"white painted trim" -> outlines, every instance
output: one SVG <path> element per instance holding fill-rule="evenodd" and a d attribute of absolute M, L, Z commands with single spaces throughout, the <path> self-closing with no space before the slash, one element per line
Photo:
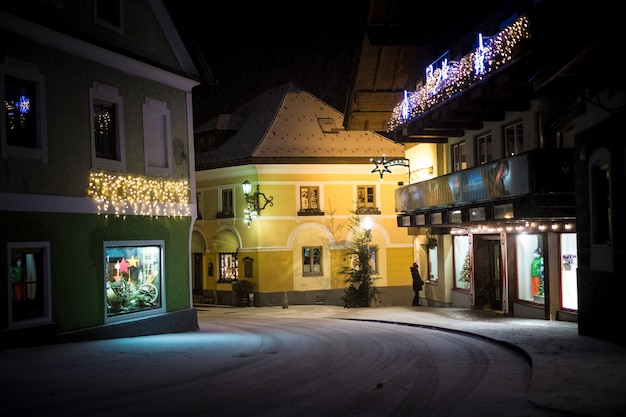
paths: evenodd
<path fill-rule="evenodd" d="M 117 69 L 128 74 L 141 77 L 181 90 L 191 92 L 193 87 L 201 83 L 188 77 L 181 76 L 154 66 L 94 45 L 86 42 L 5 13 L 0 12 L 0 28 L 49 47 L 60 50 L 78 57 L 90 60 L 105 66 Z"/>

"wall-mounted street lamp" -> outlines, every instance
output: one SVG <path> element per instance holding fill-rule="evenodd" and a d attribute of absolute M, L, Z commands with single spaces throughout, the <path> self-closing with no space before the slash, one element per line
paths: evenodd
<path fill-rule="evenodd" d="M 259 191 L 259 185 L 257 184 L 256 192 L 251 195 L 252 184 L 247 180 L 245 180 L 242 185 L 243 191 L 247 205 L 247 207 L 244 211 L 245 215 L 244 219 L 247 223 L 248 227 L 250 227 L 252 221 L 259 215 L 261 210 L 265 209 L 267 205 L 273 206 L 273 198 L 271 195 L 269 198 Z M 263 197 L 264 201 L 262 207 L 260 204 L 260 197 Z"/>

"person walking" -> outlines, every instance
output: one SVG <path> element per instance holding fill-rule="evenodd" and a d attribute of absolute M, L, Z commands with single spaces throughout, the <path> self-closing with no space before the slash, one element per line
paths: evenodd
<path fill-rule="evenodd" d="M 414 262 L 410 268 L 412 279 L 412 283 L 414 294 L 412 305 L 415 306 L 421 306 L 419 299 L 419 294 L 423 287 L 424 282 L 422 280 L 419 272 L 419 268 L 418 264 Z"/>

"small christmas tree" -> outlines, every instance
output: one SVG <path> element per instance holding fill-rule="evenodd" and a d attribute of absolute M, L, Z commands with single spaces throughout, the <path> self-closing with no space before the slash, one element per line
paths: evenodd
<path fill-rule="evenodd" d="M 470 280 L 469 258 L 469 252 L 468 252 L 465 257 L 464 261 L 459 277 L 459 281 L 464 282 L 469 282 Z"/>

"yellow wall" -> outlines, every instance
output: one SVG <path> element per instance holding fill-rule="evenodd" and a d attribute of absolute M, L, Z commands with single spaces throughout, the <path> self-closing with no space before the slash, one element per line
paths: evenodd
<path fill-rule="evenodd" d="M 342 288 L 346 286 L 343 276 L 338 272 L 349 263 L 345 256 L 351 237 L 348 222 L 354 215 L 357 185 L 375 186 L 376 190 L 376 205 L 382 213 L 370 215 L 374 223 L 372 231 L 372 245 L 378 246 L 380 279 L 375 282 L 378 287 L 410 285 L 411 279 L 408 270 L 413 261 L 413 236 L 408 235 L 406 229 L 397 227 L 395 207 L 395 191 L 399 181 L 407 182 L 407 169 L 402 167 L 393 168 L 392 174 L 386 174 L 382 182 L 378 174 L 371 174 L 372 165 L 252 165 L 197 172 L 196 190 L 200 193 L 199 208 L 203 217 L 195 223 L 206 239 L 205 272 L 209 261 L 214 263 L 215 276 L 205 278 L 206 289 L 214 288 L 219 275 L 219 250 L 215 242 L 216 233 L 227 228 L 232 229 L 239 239 L 238 256 L 240 278 L 244 278 L 243 257 L 253 258 L 253 284 L 256 292 L 308 291 Z M 273 197 L 273 206 L 268 205 L 248 227 L 243 218 L 246 205 L 240 184 L 246 179 L 252 183 L 254 193 L 257 183 L 267 198 Z M 297 216 L 300 205 L 300 186 L 319 186 L 319 203 L 324 212 L 323 216 Z M 304 277 L 302 273 L 302 246 L 323 246 L 322 276 Z M 235 218 L 215 218 L 219 210 L 219 191 L 222 186 L 233 187 Z M 265 202 L 261 196 L 261 205 Z"/>

